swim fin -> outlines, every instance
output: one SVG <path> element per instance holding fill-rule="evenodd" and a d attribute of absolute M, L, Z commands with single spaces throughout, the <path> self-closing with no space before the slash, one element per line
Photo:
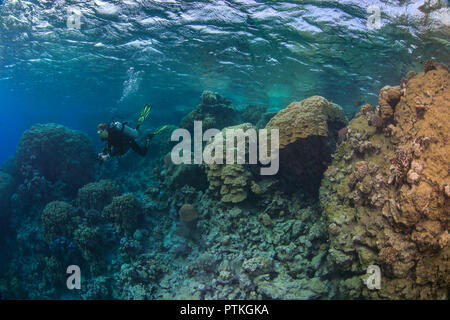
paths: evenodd
<path fill-rule="evenodd" d="M 146 120 L 149 115 L 152 108 L 150 105 L 146 104 L 145 105 L 143 109 L 142 108 L 141 114 L 139 118 L 137 124 L 138 122 L 137 126 L 139 126 Z"/>
<path fill-rule="evenodd" d="M 154 132 L 153 131 L 153 135 L 159 134 L 161 132 L 169 126 L 167 125 L 165 125 L 163 126 Z"/>

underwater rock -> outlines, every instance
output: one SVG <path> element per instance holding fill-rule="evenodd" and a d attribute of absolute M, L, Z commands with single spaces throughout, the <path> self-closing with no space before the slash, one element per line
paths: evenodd
<path fill-rule="evenodd" d="M 220 96 L 219 94 L 208 91 L 204 91 L 201 96 L 202 102 L 199 106 L 183 118 L 179 126 L 192 132 L 193 132 L 194 121 L 203 121 L 203 130 L 214 128 L 221 130 L 225 127 L 239 123 L 239 114 L 231 105 L 230 101 Z"/>
<path fill-rule="evenodd" d="M 112 199 L 117 196 L 121 195 L 120 188 L 116 183 L 111 180 L 106 179 L 96 182 L 90 183 L 84 186 L 78 190 L 77 204 L 83 209 L 87 211 L 93 209 L 98 211 L 102 211 L 105 206 L 111 203 Z"/>
<path fill-rule="evenodd" d="M 450 280 L 450 249 L 447 232 L 450 220 L 449 201 L 444 189 L 449 185 L 450 161 L 447 156 L 450 152 L 448 131 L 450 100 L 450 74 L 447 67 L 435 64 L 435 67 L 413 76 L 405 83 L 402 96 L 396 87 L 382 88 L 380 92 L 380 115 L 393 122 L 381 131 L 369 125 L 368 120 L 377 115 L 377 111 L 360 112 L 349 124 L 348 139 L 338 146 L 332 163 L 322 181 L 320 196 L 323 211 L 329 222 L 330 253 L 329 257 L 341 275 L 340 285 L 342 297 L 389 299 L 447 299 Z M 381 290 L 368 290 L 360 274 L 364 274 L 368 265 L 378 265 L 381 269 Z M 369 144 L 375 148 L 360 148 Z"/>
<path fill-rule="evenodd" d="M 24 179 L 31 179 L 37 175 L 54 184 L 58 184 L 58 192 L 62 192 L 66 196 L 75 195 L 79 188 L 92 180 L 94 176 L 94 166 L 96 158 L 94 148 L 89 138 L 84 134 L 80 132 L 71 130 L 63 126 L 55 124 L 36 124 L 23 133 L 18 145 L 15 157 L 17 167 Z"/>
<path fill-rule="evenodd" d="M 7 216 L 10 209 L 11 203 L 11 197 L 13 194 L 15 190 L 15 185 L 14 180 L 12 176 L 6 173 L 0 171 L 0 216 Z"/>
<path fill-rule="evenodd" d="M 290 104 L 284 109 L 278 112 L 269 122 L 266 126 L 267 129 L 279 129 L 280 167 L 280 173 L 297 186 L 307 187 L 313 190 L 317 190 L 326 167 L 325 163 L 331 161 L 331 155 L 335 150 L 339 130 L 346 126 L 347 120 L 343 110 L 337 105 L 320 96 L 313 96 L 299 102 L 294 102 Z"/>
<path fill-rule="evenodd" d="M 102 215 L 113 222 L 115 226 L 117 232 L 128 235 L 132 235 L 137 228 L 140 219 L 142 215 L 142 211 L 141 207 L 139 203 L 133 194 L 125 194 L 120 196 L 114 197 L 111 204 L 107 206 L 103 209 Z"/>

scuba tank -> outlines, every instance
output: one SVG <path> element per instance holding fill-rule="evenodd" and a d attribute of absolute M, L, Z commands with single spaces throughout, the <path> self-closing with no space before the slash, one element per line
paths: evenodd
<path fill-rule="evenodd" d="M 134 139 L 138 137 L 139 136 L 139 132 L 137 130 L 130 127 L 120 122 L 113 122 L 111 126 L 112 127 L 113 127 L 119 131 L 124 133 L 124 134 L 130 138 Z"/>

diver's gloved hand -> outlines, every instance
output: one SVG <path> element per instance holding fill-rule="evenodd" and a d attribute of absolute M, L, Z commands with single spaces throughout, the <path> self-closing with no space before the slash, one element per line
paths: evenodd
<path fill-rule="evenodd" d="M 110 158 L 110 155 L 105 153 L 99 153 L 97 156 L 97 158 L 100 164 L 101 164 L 106 161 Z"/>

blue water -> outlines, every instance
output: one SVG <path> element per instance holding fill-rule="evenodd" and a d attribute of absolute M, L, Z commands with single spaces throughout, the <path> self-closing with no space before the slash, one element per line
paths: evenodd
<path fill-rule="evenodd" d="M 317 93 L 341 105 L 350 116 L 357 101 L 376 103 L 376 95 L 381 85 L 396 84 L 409 69 L 419 69 L 422 60 L 434 57 L 444 62 L 449 60 L 448 41 L 448 12 L 444 6 L 427 15 L 418 10 L 422 1 L 310 1 L 302 3 L 294 1 L 117 1 L 57 2 L 8 0 L 0 8 L 0 103 L 3 111 L 0 116 L 1 139 L 0 162 L 12 155 L 21 133 L 32 124 L 38 122 L 56 122 L 81 130 L 94 137 L 95 124 L 118 115 L 132 119 L 145 102 L 154 104 L 153 125 L 168 122 L 178 123 L 179 118 L 197 105 L 202 90 L 214 90 L 231 100 L 236 107 L 262 103 L 277 111 L 290 103 Z M 382 28 L 378 30 L 369 30 L 366 25 L 369 14 L 365 11 L 370 4 L 381 7 Z M 72 6 L 80 11 L 81 28 L 67 28 Z"/>

